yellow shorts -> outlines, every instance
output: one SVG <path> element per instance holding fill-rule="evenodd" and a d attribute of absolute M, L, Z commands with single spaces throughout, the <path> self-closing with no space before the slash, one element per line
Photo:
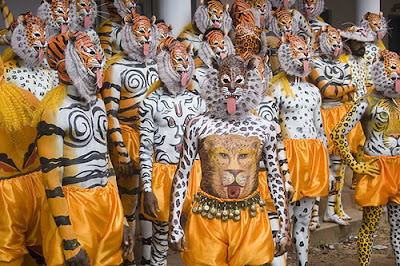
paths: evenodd
<path fill-rule="evenodd" d="M 177 168 L 177 165 L 172 165 L 157 163 L 153 163 L 152 180 L 152 190 L 157 199 L 160 211 L 157 215 L 157 218 L 154 218 L 144 213 L 143 206 L 143 195 L 141 200 L 142 204 L 142 213 L 147 219 L 168 222 L 169 214 L 169 205 L 170 201 L 171 189 L 173 178 Z M 193 195 L 196 194 L 198 189 L 200 185 L 202 173 L 201 172 L 201 167 L 200 160 L 196 160 L 193 164 L 189 180 L 186 198 L 183 207 L 183 213 L 190 213 L 193 197 Z"/>
<path fill-rule="evenodd" d="M 257 204 L 257 216 L 250 218 L 248 210 L 242 210 L 240 216 L 240 220 L 236 222 L 230 219 L 226 221 L 214 218 L 210 220 L 200 214 L 189 213 L 189 215 L 185 230 L 185 236 L 187 249 L 181 255 L 183 261 L 185 265 L 216 265 L 220 266 L 225 265 L 233 265 L 237 266 L 250 265 L 261 265 L 272 261 L 274 257 L 274 244 L 268 215 L 266 210 L 260 212 L 260 208 Z M 208 197 L 215 198 L 204 192 L 200 192 Z M 217 200 L 223 201 L 221 198 Z"/>
<path fill-rule="evenodd" d="M 121 202 L 119 198 L 118 191 L 113 184 L 109 181 L 105 187 L 96 189 L 87 189 L 76 187 L 63 187 L 63 191 L 68 204 L 70 220 L 79 242 L 89 255 L 92 265 L 118 265 L 123 262 L 121 245 L 123 236 L 123 221 L 124 217 Z M 43 251 L 47 264 L 52 266 L 65 265 L 63 250 L 62 239 L 49 208 L 48 202 L 45 202 L 42 217 Z"/>
<path fill-rule="evenodd" d="M 367 206 L 379 206 L 392 201 L 400 205 L 400 156 L 374 156 L 364 155 L 364 161 L 368 161 L 374 158 L 378 158 L 380 159 L 372 164 L 372 165 L 380 168 L 380 174 L 374 177 L 367 175 L 357 175 L 357 183 L 355 191 L 355 202 L 360 206 L 366 207 Z"/>
<path fill-rule="evenodd" d="M 260 171 L 259 174 L 259 186 L 260 194 L 261 198 L 265 200 L 266 204 L 265 208 L 266 208 L 267 211 L 276 212 L 276 210 L 272 199 L 270 193 L 267 181 L 266 171 Z"/>
<path fill-rule="evenodd" d="M 344 104 L 338 107 L 327 109 L 321 109 L 321 114 L 325 131 L 328 141 L 328 147 L 330 155 L 340 155 L 338 150 L 335 147 L 330 135 L 333 129 L 340 120 L 347 112 L 352 105 Z M 365 136 L 360 122 L 358 122 L 354 128 L 346 135 L 346 137 L 351 153 L 357 153 L 357 146 L 363 146 L 365 141 Z"/>
<path fill-rule="evenodd" d="M 0 180 L 0 208 L 1 212 L 0 219 L 0 262 L 11 262 L 23 258 L 24 254 L 28 253 L 27 247 L 42 245 L 42 240 L 40 228 L 40 218 L 41 208 L 46 197 L 43 185 L 41 171 L 36 171 L 24 175 L 12 178 Z"/>
<path fill-rule="evenodd" d="M 128 152 L 128 154 L 133 162 L 135 169 L 140 169 L 139 164 L 139 158 L 140 138 L 140 134 L 139 130 L 134 129 L 129 126 L 121 124 L 120 127 L 123 140 L 125 146 Z M 119 157 L 118 156 L 116 151 L 113 147 L 112 151 L 112 155 L 111 157 L 114 168 L 118 168 L 118 161 L 114 159 Z"/>
<path fill-rule="evenodd" d="M 328 157 L 326 149 L 321 141 L 317 139 L 284 139 L 283 141 L 286 148 L 286 153 L 288 161 L 288 165 L 291 177 L 292 186 L 296 191 L 291 202 L 297 201 L 303 197 L 318 197 L 327 196 L 329 192 L 329 172 Z"/>

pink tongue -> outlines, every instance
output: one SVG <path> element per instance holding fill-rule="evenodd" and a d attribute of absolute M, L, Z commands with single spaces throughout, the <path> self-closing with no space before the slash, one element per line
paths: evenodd
<path fill-rule="evenodd" d="M 186 86 L 188 78 L 188 73 L 186 72 L 182 72 L 181 77 L 181 86 L 184 87 Z"/>
<path fill-rule="evenodd" d="M 143 46 L 143 50 L 144 48 L 143 52 L 146 57 L 149 53 L 149 48 L 150 44 L 148 43 L 144 43 Z"/>
<path fill-rule="evenodd" d="M 260 18 L 261 27 L 263 27 L 265 23 L 265 16 L 263 15 L 261 15 Z"/>
<path fill-rule="evenodd" d="M 89 28 L 89 16 L 85 16 L 84 19 L 84 28 Z"/>
<path fill-rule="evenodd" d="M 362 35 L 364 35 L 366 37 L 367 36 L 367 32 L 364 30 L 361 31 Z"/>
<path fill-rule="evenodd" d="M 214 28 L 220 28 L 220 22 L 219 21 L 215 21 L 214 24 Z"/>
<path fill-rule="evenodd" d="M 377 32 L 378 38 L 380 41 L 382 38 L 382 32 L 380 31 Z"/>
<path fill-rule="evenodd" d="M 307 60 L 303 60 L 303 64 L 304 72 L 308 72 L 309 68 L 309 61 Z"/>
<path fill-rule="evenodd" d="M 288 0 L 284 0 L 283 3 L 283 4 L 285 8 L 288 7 Z"/>
<path fill-rule="evenodd" d="M 227 105 L 228 113 L 232 115 L 235 114 L 236 110 L 236 99 L 233 97 L 228 97 L 227 100 Z M 228 189 L 229 191 L 229 188 Z"/>
<path fill-rule="evenodd" d="M 42 61 L 44 56 L 44 48 L 39 48 L 39 65 Z"/>
<path fill-rule="evenodd" d="M 103 80 L 101 71 L 99 68 L 99 71 L 98 69 L 96 73 L 97 77 L 97 84 L 98 88 L 102 88 L 103 84 Z"/>
<path fill-rule="evenodd" d="M 311 9 L 309 8 L 306 9 L 307 18 L 310 18 L 311 16 Z"/>
<path fill-rule="evenodd" d="M 220 53 L 221 60 L 222 58 L 223 60 L 226 56 L 226 53 L 224 52 Z"/>
<path fill-rule="evenodd" d="M 67 30 L 67 24 L 65 23 L 64 22 L 61 26 L 61 33 L 65 33 Z"/>
<path fill-rule="evenodd" d="M 400 79 L 396 79 L 395 85 L 396 91 L 396 92 L 400 92 Z"/>
<path fill-rule="evenodd" d="M 133 8 L 131 8 L 131 11 L 132 15 L 136 14 L 135 9 Z"/>
<path fill-rule="evenodd" d="M 240 193 L 240 187 L 236 186 L 229 186 L 227 189 L 228 194 L 228 198 L 232 199 L 233 198 L 238 198 Z"/>
<path fill-rule="evenodd" d="M 339 47 L 335 47 L 334 55 L 335 57 L 338 56 L 340 49 Z"/>

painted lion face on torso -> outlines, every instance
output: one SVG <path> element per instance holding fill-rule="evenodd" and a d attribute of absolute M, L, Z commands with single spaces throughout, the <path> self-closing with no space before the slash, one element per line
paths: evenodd
<path fill-rule="evenodd" d="M 385 97 L 396 98 L 400 98 L 400 63 L 399 56 L 394 52 L 388 50 L 384 50 L 379 53 L 377 57 L 378 59 L 373 64 L 371 71 L 372 79 L 377 91 L 381 92 Z"/>
<path fill-rule="evenodd" d="M 260 141 L 256 136 L 246 138 L 238 135 L 229 135 L 225 136 L 211 135 L 204 140 L 204 144 L 200 152 L 200 156 L 203 164 L 208 166 L 201 169 L 208 169 L 204 174 L 207 178 L 206 182 L 202 182 L 202 189 L 217 197 L 226 199 L 245 198 L 255 191 L 258 186 L 258 165 L 260 146 Z"/>
<path fill-rule="evenodd" d="M 329 58 L 336 58 L 341 52 L 343 48 L 343 44 L 340 36 L 340 32 L 336 29 L 330 26 L 323 26 L 317 34 L 317 41 L 322 52 L 324 54 Z"/>
<path fill-rule="evenodd" d="M 301 37 L 294 35 L 285 35 L 282 40 L 279 44 L 278 49 L 278 58 L 283 69 L 287 74 L 299 77 L 303 77 L 307 76 L 310 72 L 313 65 L 313 60 L 310 51 L 309 43 L 306 43 Z"/>
<path fill-rule="evenodd" d="M 360 24 L 361 26 L 362 27 L 366 29 L 368 33 L 373 35 L 375 40 L 382 40 L 382 38 L 386 35 L 388 27 L 387 24 L 386 20 L 381 11 L 379 15 L 374 13 L 368 12 L 363 16 L 363 17 Z"/>
<path fill-rule="evenodd" d="M 21 15 L 15 23 L 11 26 L 13 33 L 11 39 L 11 46 L 14 51 L 24 62 L 27 66 L 32 67 L 38 66 L 42 61 L 47 43 L 46 41 L 45 24 L 40 18 L 33 16 L 31 12 Z"/>

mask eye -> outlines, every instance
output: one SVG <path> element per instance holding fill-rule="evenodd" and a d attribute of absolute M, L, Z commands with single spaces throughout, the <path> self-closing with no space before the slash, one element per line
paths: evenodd
<path fill-rule="evenodd" d="M 238 158 L 240 159 L 244 159 L 248 157 L 248 154 L 239 154 Z"/>
<path fill-rule="evenodd" d="M 224 159 L 228 159 L 229 158 L 228 154 L 224 153 L 219 153 L 220 156 Z"/>
<path fill-rule="evenodd" d="M 244 83 L 244 78 L 240 76 L 238 77 L 237 77 L 235 82 L 238 84 L 240 84 Z"/>

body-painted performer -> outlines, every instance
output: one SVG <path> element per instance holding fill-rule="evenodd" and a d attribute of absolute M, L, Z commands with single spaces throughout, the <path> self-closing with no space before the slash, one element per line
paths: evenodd
<path fill-rule="evenodd" d="M 336 181 L 340 184 L 337 195 L 332 195 L 328 197 L 328 205 L 325 212 L 324 219 L 325 222 L 334 222 L 344 226 L 349 224 L 345 221 L 351 218 L 343 211 L 341 200 L 341 193 L 344 183 L 344 176 L 345 166 L 333 144 L 330 134 L 333 128 L 340 120 L 351 106 L 347 103 L 352 101 L 357 88 L 356 84 L 352 79 L 352 73 L 349 64 L 338 61 L 338 57 L 342 53 L 343 47 L 343 43 L 340 36 L 340 31 L 330 26 L 322 26 L 317 34 L 317 52 L 319 55 L 315 60 L 315 64 L 308 78 L 309 81 L 319 88 L 322 96 L 322 109 L 321 111 L 325 132 L 328 139 L 328 146 L 331 164 L 330 168 L 335 176 Z M 357 147 L 363 145 L 364 137 L 361 124 L 357 126 L 348 137 L 352 152 L 357 154 Z M 310 226 L 310 230 L 314 230 L 319 226 L 318 209 L 314 209 Z M 319 208 L 317 204 L 315 208 Z"/>
<path fill-rule="evenodd" d="M 30 252 L 40 258 L 42 241 L 40 229 L 40 212 L 45 195 L 40 168 L 40 163 L 35 143 L 36 135 L 36 126 L 31 124 L 34 111 L 39 103 L 38 99 L 31 93 L 8 83 L 4 83 L 3 74 L 4 68 L 0 60 L 0 158 L 0 192 L 1 196 L 0 207 L 2 214 L 0 218 L 0 265 L 22 265 L 26 253 Z M 42 258 L 38 263 L 44 264 L 44 259 Z"/>
<path fill-rule="evenodd" d="M 155 57 L 157 45 L 156 26 L 146 17 L 135 14 L 132 18 L 129 14 L 125 18 L 125 24 L 122 29 L 121 36 L 122 40 L 121 44 L 124 52 L 116 55 L 110 60 L 108 69 L 105 70 L 105 80 L 103 88 L 101 92 L 106 106 L 109 124 L 108 132 L 111 142 L 112 161 L 117 173 L 117 180 L 124 209 L 124 214 L 131 226 L 133 231 L 135 231 L 136 220 L 136 211 L 139 198 L 138 197 L 141 189 L 139 183 L 139 149 L 140 145 L 139 134 L 139 104 L 144 99 L 149 88 L 158 78 L 156 61 L 155 63 Z M 145 260 L 150 261 L 151 223 L 146 226 L 142 224 L 141 229 L 146 231 L 146 233 L 142 231 L 143 237 L 143 246 L 148 247 L 147 251 L 143 251 L 143 255 L 148 255 Z"/>
<path fill-rule="evenodd" d="M 257 65 L 252 59 L 248 65 L 239 57 L 229 56 L 220 63 L 218 71 L 210 68 L 209 83 L 201 92 L 207 104 L 209 111 L 192 119 L 186 128 L 181 156 L 172 184 L 169 223 L 170 227 L 169 240 L 176 249 L 183 251 L 182 258 L 186 265 L 260 265 L 272 260 L 274 253 L 273 241 L 267 213 L 264 209 L 265 202 L 260 196 L 258 189 L 258 174 L 259 162 L 261 158 L 267 166 L 267 177 L 275 207 L 278 212 L 281 228 L 276 237 L 276 253 L 282 254 L 290 243 L 290 228 L 284 182 L 279 169 L 277 153 L 275 128 L 273 124 L 251 113 L 258 105 L 265 90 L 259 75 L 254 70 Z M 202 177 L 199 191 L 195 196 L 184 234 L 180 222 L 180 218 L 190 173 L 197 154 L 201 157 Z"/>
<path fill-rule="evenodd" d="M 232 6 L 230 13 L 233 23 L 235 27 L 239 24 L 244 22 L 251 23 L 261 28 L 268 28 L 269 18 L 271 10 L 271 3 L 266 0 L 235 0 Z"/>
<path fill-rule="evenodd" d="M 181 42 L 188 48 L 191 42 L 193 46 L 194 55 L 197 56 L 197 51 L 201 42 L 200 37 L 199 39 L 200 34 L 205 34 L 206 31 L 211 28 L 216 28 L 220 29 L 225 32 L 229 32 L 232 27 L 232 20 L 229 14 L 228 10 L 229 6 L 227 3 L 223 5 L 220 0 L 201 0 L 199 6 L 196 11 L 194 15 L 192 24 L 187 25 L 177 39 Z"/>
<path fill-rule="evenodd" d="M 121 42 L 121 34 L 123 18 L 127 15 L 133 16 L 136 12 L 136 4 L 135 0 L 106 0 L 107 9 L 110 15 L 110 18 L 101 23 L 101 24 L 97 30 L 101 42 L 101 46 L 106 56 L 107 62 L 113 56 L 117 54 L 122 51 Z"/>
<path fill-rule="evenodd" d="M 356 102 L 332 131 L 332 138 L 336 147 L 340 150 L 340 155 L 347 165 L 358 175 L 355 193 L 355 201 L 358 205 L 363 207 L 363 218 L 358 237 L 358 252 L 360 265 L 370 265 L 373 238 L 382 213 L 382 205 L 387 204 L 389 222 L 391 229 L 391 241 L 395 255 L 397 265 L 400 265 L 400 244 L 398 240 L 399 234 L 400 200 L 399 188 L 400 146 L 399 142 L 400 128 L 400 113 L 399 109 L 400 99 L 400 62 L 399 57 L 396 53 L 386 50 L 378 53 L 376 60 L 372 67 L 372 72 L 373 83 L 376 89 Z M 351 153 L 345 136 L 361 120 L 366 138 L 361 161 L 356 160 Z"/>
<path fill-rule="evenodd" d="M 364 58 L 366 61 L 368 69 L 367 86 L 372 86 L 371 71 L 372 64 L 377 54 L 381 51 L 386 49 L 382 41 L 386 34 L 388 29 L 388 26 L 385 18 L 382 12 L 378 14 L 367 12 L 363 17 L 359 25 L 364 28 L 371 37 L 372 35 L 372 41 L 366 42 Z"/>
<path fill-rule="evenodd" d="M 6 82 L 10 83 L 33 93 L 38 99 L 42 99 L 53 87 L 53 78 L 52 74 L 48 69 L 41 66 L 47 45 L 45 29 L 45 24 L 40 18 L 33 16 L 31 12 L 29 12 L 19 16 L 12 26 L 11 45 L 12 50 L 15 55 L 12 59 L 5 61 L 4 66 L 4 78 Z"/>
<path fill-rule="evenodd" d="M 69 14 L 70 22 L 67 29 L 74 31 L 85 31 L 89 29 L 93 29 L 96 27 L 97 11 L 97 3 L 93 0 L 72 0 L 69 5 Z"/>
<path fill-rule="evenodd" d="M 206 111 L 205 102 L 198 96 L 186 89 L 190 82 L 194 69 L 194 63 L 190 50 L 177 40 L 170 38 L 161 44 L 160 52 L 157 56 L 157 64 L 162 85 L 140 103 L 140 119 L 141 123 L 140 144 L 140 170 L 144 188 L 144 215 L 152 221 L 153 229 L 151 265 L 166 265 L 166 259 L 168 248 L 168 227 L 169 203 L 172 180 L 179 160 L 179 156 L 182 148 L 184 131 L 190 120 L 194 117 Z M 193 170 L 198 174 L 192 176 L 189 186 L 197 190 L 201 178 L 199 161 L 197 164 L 197 170 Z M 188 194 L 190 206 L 195 191 L 189 190 Z"/>
<path fill-rule="evenodd" d="M 58 71 L 62 85 L 52 90 L 43 100 L 37 112 L 38 130 L 37 142 L 47 199 L 42 216 L 43 250 L 47 265 L 119 265 L 122 261 L 122 248 L 125 256 L 133 249 L 133 234 L 124 221 L 122 206 L 118 193 L 112 167 L 109 162 L 107 147 L 107 119 L 104 103 L 96 97 L 97 85 L 101 85 L 101 73 L 104 60 L 88 36 L 82 32 L 69 32 L 50 39 L 48 54 L 49 65 Z"/>
<path fill-rule="evenodd" d="M 292 185 L 295 191 L 290 208 L 290 214 L 293 221 L 293 238 L 296 246 L 297 260 L 297 265 L 308 265 L 308 249 L 309 235 L 308 226 L 310 222 L 312 210 L 316 197 L 327 196 L 329 187 L 333 185 L 333 176 L 329 174 L 329 161 L 327 147 L 327 139 L 322 125 L 321 108 L 321 97 L 317 87 L 301 79 L 310 73 L 313 62 L 309 45 L 300 36 L 284 35 L 278 50 L 278 55 L 281 65 L 285 72 L 273 84 L 269 94 L 273 96 L 279 109 L 279 119 L 283 140 L 285 145 Z"/>
<path fill-rule="evenodd" d="M 320 16 L 321 14 L 324 10 L 324 0 L 297 0 L 296 3 L 296 9 L 307 19 L 313 30 L 316 34 L 318 32 L 320 28 L 324 26 L 328 26 L 330 24 L 325 23 L 321 17 Z"/>

